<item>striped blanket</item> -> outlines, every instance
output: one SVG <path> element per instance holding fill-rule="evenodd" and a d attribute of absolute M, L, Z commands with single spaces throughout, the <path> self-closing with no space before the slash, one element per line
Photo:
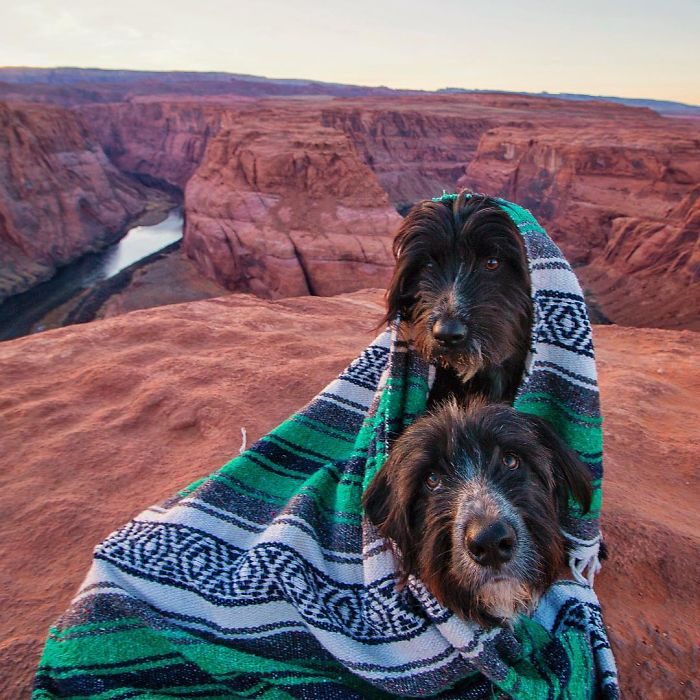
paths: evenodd
<path fill-rule="evenodd" d="M 52 626 L 36 676 L 34 698 L 70 697 L 117 698 L 145 697 L 346 698 L 408 696 L 550 698 L 618 697 L 615 666 L 595 594 L 588 582 L 597 568 L 602 443 L 592 339 L 580 288 L 568 264 L 528 211 L 503 201 L 502 205 L 523 233 L 530 259 L 535 313 L 531 352 L 515 407 L 547 418 L 590 467 L 595 479 L 594 506 L 584 517 L 572 503 L 566 526 L 574 578 L 553 584 L 530 618 L 521 617 L 513 629 L 479 627 L 443 609 L 416 578 L 397 591 L 392 550 L 362 514 L 361 495 L 384 462 L 393 439 L 424 410 L 433 373 L 403 338 L 399 322 L 376 338 L 348 368 L 310 403 L 217 472 L 193 484 L 163 504 L 149 508 L 106 539 L 95 550 L 92 568 L 68 611 Z"/>

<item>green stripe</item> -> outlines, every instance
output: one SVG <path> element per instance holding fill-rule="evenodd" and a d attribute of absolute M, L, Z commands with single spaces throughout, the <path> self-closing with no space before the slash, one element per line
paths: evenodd
<path fill-rule="evenodd" d="M 578 422 L 589 423 L 594 426 L 602 426 L 602 416 L 591 417 L 577 412 L 568 405 L 547 392 L 527 392 L 522 394 L 514 404 L 514 407 L 518 408 L 522 405 L 545 403 L 551 404 L 557 407 L 557 409 L 568 414 Z"/>
<path fill-rule="evenodd" d="M 40 665 L 53 668 L 70 666 L 77 669 L 98 664 L 110 664 L 126 662 L 141 663 L 142 658 L 167 654 L 178 653 L 165 636 L 146 626 L 143 621 L 136 618 L 124 618 L 124 623 L 135 625 L 136 629 L 124 630 L 105 630 L 104 634 L 89 637 L 82 637 L 76 640 L 66 639 L 59 639 L 53 636 L 50 637 Z"/>
<path fill-rule="evenodd" d="M 602 481 L 599 479 L 592 481 L 593 490 L 590 509 L 587 513 L 583 513 L 579 504 L 569 495 L 568 504 L 568 508 L 572 517 L 582 520 L 589 521 L 599 519 L 602 506 L 603 495 L 602 488 Z"/>
<path fill-rule="evenodd" d="M 499 688 L 516 700 L 530 700 L 549 697 L 565 700 L 583 700 L 593 697 L 595 677 L 592 654 L 587 635 L 570 629 L 554 637 L 539 624 L 522 616 L 514 630 L 516 636 L 522 647 L 519 659 L 509 670 L 504 680 L 495 680 Z M 551 667 L 545 652 L 557 643 L 561 645 L 560 651 L 567 656 L 570 674 L 563 687 L 558 676 Z M 554 662 L 558 664 L 557 654 L 554 654 Z"/>
<path fill-rule="evenodd" d="M 270 504 L 276 507 L 287 504 L 292 498 L 303 496 L 312 500 L 317 506 L 323 520 L 331 524 L 336 523 L 358 525 L 361 519 L 361 511 L 356 507 L 352 511 L 337 513 L 332 511 L 336 503 L 343 503 L 348 497 L 338 498 L 329 488 L 353 489 L 361 492 L 361 487 L 359 483 L 347 485 L 337 485 L 325 471 L 310 476 L 293 494 L 280 498 L 260 492 L 252 496 L 250 491 L 242 488 L 225 475 L 220 473 L 212 476 L 212 480 L 221 482 L 235 493 L 248 498 L 253 498 Z M 328 487 L 324 480 L 328 478 Z"/>
<path fill-rule="evenodd" d="M 343 431 L 301 414 L 295 414 L 282 426 L 285 430 L 273 431 L 273 433 L 279 432 L 285 439 L 302 444 L 308 442 L 313 445 L 315 450 L 318 451 L 317 442 L 323 444 L 327 442 L 331 445 L 337 444 L 342 456 L 355 441 L 356 435 Z M 286 435 L 287 429 L 291 429 L 291 436 Z M 332 453 L 328 457 L 335 457 Z M 310 439 L 306 435 L 310 436 Z"/>

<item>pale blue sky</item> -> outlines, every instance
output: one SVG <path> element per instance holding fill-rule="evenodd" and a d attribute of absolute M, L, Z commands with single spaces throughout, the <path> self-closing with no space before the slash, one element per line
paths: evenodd
<path fill-rule="evenodd" d="M 69 66 L 163 70 L 211 70 L 405 88 L 433 89 L 447 86 L 471 88 L 582 93 L 667 99 L 700 104 L 700 0 L 550 2 L 543 0 L 493 0 L 481 2 L 438 0 L 430 3 L 411 0 L 342 0 L 338 2 L 253 0 L 114 0 L 108 3 L 100 0 L 8 0 L 0 8 L 0 65 Z"/>

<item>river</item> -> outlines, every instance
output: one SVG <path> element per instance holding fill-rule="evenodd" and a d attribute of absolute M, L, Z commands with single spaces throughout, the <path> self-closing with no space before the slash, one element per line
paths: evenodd
<path fill-rule="evenodd" d="M 181 209 L 177 208 L 170 211 L 166 219 L 157 224 L 149 226 L 136 226 L 117 242 L 96 253 L 88 253 L 71 263 L 58 269 L 52 278 L 21 294 L 11 297 L 0 304 L 0 340 L 6 340 L 45 330 L 49 324 L 42 324 L 42 320 L 50 313 L 101 282 L 114 276 L 124 269 L 181 239 L 183 230 L 183 218 Z"/>

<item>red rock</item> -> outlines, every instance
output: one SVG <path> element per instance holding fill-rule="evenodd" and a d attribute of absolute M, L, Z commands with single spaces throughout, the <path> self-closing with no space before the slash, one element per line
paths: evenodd
<path fill-rule="evenodd" d="M 78 110 L 89 124 L 91 129 L 114 164 L 123 171 L 153 178 L 183 190 L 187 182 L 200 163 L 210 136 L 219 130 L 225 112 L 221 107 L 204 105 L 183 99 L 179 103 L 162 100 L 143 99 L 136 101 L 113 104 L 81 106 Z"/>
<path fill-rule="evenodd" d="M 240 295 L 131 313 L 107 320 L 48 332 L 0 344 L 0 420 L 3 426 L 3 468 L 0 472 L 0 540 L 3 544 L 0 571 L 0 697 L 25 697 L 48 626 L 68 603 L 87 570 L 94 545 L 126 520 L 224 463 L 239 450 L 242 426 L 254 441 L 311 398 L 366 345 L 382 312 L 380 291 L 327 298 L 303 297 L 272 302 Z M 700 538 L 697 529 L 697 452 L 700 407 L 695 399 L 700 376 L 697 341 L 694 332 L 595 327 L 605 424 L 606 462 L 603 527 L 611 554 L 596 582 L 620 669 L 624 698 L 697 698 L 697 600 Z"/>
<path fill-rule="evenodd" d="M 274 297 L 309 293 L 327 294 L 385 283 L 391 263 L 387 243 L 398 223 L 388 203 L 399 206 L 463 186 L 516 200 L 534 211 L 575 266 L 596 305 L 613 321 L 626 324 L 699 328 L 697 269 L 698 215 L 693 213 L 700 174 L 698 121 L 665 118 L 649 110 L 602 102 L 578 102 L 510 94 L 374 94 L 342 99 L 316 96 L 254 99 L 262 85 L 232 83 L 227 93 L 218 76 L 207 76 L 198 89 L 195 76 L 111 74 L 80 99 L 76 83 L 70 99 L 119 169 L 186 191 L 185 249 L 205 275 L 231 288 Z M 65 72 L 54 76 L 61 84 L 36 86 L 37 99 L 63 100 L 72 80 L 90 80 L 90 74 Z M 274 84 L 270 90 L 308 89 Z"/>
<path fill-rule="evenodd" d="M 278 110 L 241 115 L 230 128 L 222 128 L 210 142 L 199 167 L 187 185 L 185 193 L 186 224 L 183 250 L 210 276 L 228 288 L 252 292 L 260 296 L 273 298 L 310 294 L 325 296 L 388 283 L 393 267 L 391 241 L 400 219 L 371 170 L 361 161 L 343 132 L 320 126 L 314 113 Z"/>
<path fill-rule="evenodd" d="M 700 173 L 696 123 L 617 104 L 487 93 L 483 94 L 367 96 L 353 99 L 256 100 L 228 97 L 199 99 L 139 98 L 128 104 L 81 108 L 97 126 L 100 142 L 122 168 L 163 179 L 187 190 L 186 249 L 206 275 L 231 287 L 270 297 L 308 293 L 326 294 L 383 283 L 387 238 L 396 225 L 376 181 L 396 206 L 465 186 L 518 201 L 534 211 L 573 263 L 597 305 L 611 320 L 626 324 L 698 328 L 697 241 L 697 217 L 683 212 L 692 209 Z M 344 210 L 332 211 L 332 201 L 342 179 L 347 177 Z M 328 177 L 329 157 L 341 158 L 345 164 Z M 349 218 L 355 235 L 359 225 L 367 223 L 367 230 L 348 238 L 344 219 Z M 356 193 L 361 201 L 370 193 L 373 204 L 350 204 Z M 295 167 L 305 171 L 304 177 L 295 176 Z M 328 179 L 329 192 L 323 193 L 323 180 Z M 385 233 L 367 235 L 370 228 Z"/>
<path fill-rule="evenodd" d="M 700 288 L 698 284 L 700 221 L 698 206 L 700 175 L 700 146 L 697 129 L 690 123 L 645 114 L 640 110 L 642 118 L 610 119 L 576 128 L 562 126 L 552 129 L 508 127 L 492 129 L 484 135 L 460 185 L 506 197 L 531 209 L 562 249 L 604 313 L 611 321 L 625 324 L 700 329 Z"/>
<path fill-rule="evenodd" d="M 121 174 L 109 161 L 80 118 L 73 112 L 57 107 L 0 103 L 0 299 L 22 291 L 52 275 L 56 267 L 67 263 L 88 251 L 98 249 L 122 233 L 126 224 L 145 208 L 145 196 L 140 188 Z"/>
<path fill-rule="evenodd" d="M 452 192 L 466 165 L 473 157 L 483 132 L 497 121 L 498 117 L 484 113 L 478 104 L 450 101 L 435 97 L 430 101 L 417 99 L 378 103 L 374 101 L 345 105 L 341 103 L 325 107 L 321 113 L 321 124 L 342 130 L 349 138 L 363 159 L 372 169 L 395 205 L 408 205 L 422 199 L 440 194 L 444 188 Z"/>
<path fill-rule="evenodd" d="M 276 103 L 273 109 L 243 101 L 224 104 L 139 100 L 128 104 L 81 107 L 111 159 L 123 170 L 158 179 L 185 190 L 186 223 L 183 248 L 205 275 L 229 288 L 272 298 L 308 294 L 328 295 L 387 283 L 393 263 L 390 250 L 391 238 L 400 220 L 370 168 L 359 158 L 352 143 L 340 130 L 321 126 L 319 107 Z"/>

